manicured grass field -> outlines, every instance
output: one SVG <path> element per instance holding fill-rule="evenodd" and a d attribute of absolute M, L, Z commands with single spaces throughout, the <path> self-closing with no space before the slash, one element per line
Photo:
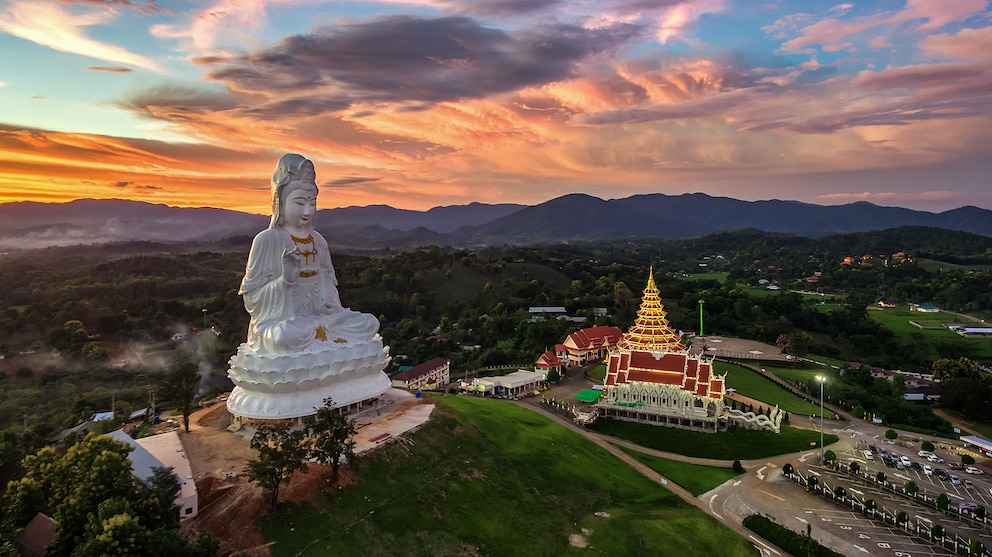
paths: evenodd
<path fill-rule="evenodd" d="M 740 475 L 728 467 L 717 467 L 689 464 L 677 461 L 657 457 L 633 450 L 623 449 L 627 453 L 657 472 L 669 480 L 688 490 L 694 495 L 698 496 L 711 490 L 731 479 Z"/>
<path fill-rule="evenodd" d="M 815 380 L 816 376 L 826 376 L 830 382 L 836 378 L 837 370 L 832 368 L 824 367 L 810 368 L 812 367 L 795 367 L 791 364 L 780 362 L 764 362 L 762 365 L 768 372 L 788 382 L 793 382 L 808 383 Z"/>
<path fill-rule="evenodd" d="M 945 312 L 935 313 L 926 313 L 909 311 L 908 307 L 896 308 L 870 308 L 868 314 L 870 318 L 881 323 L 900 337 L 909 337 L 913 335 L 921 335 L 932 343 L 938 342 L 964 345 L 968 347 L 971 357 L 983 359 L 992 358 L 992 338 L 965 338 L 945 328 L 944 324 L 969 324 L 970 322 L 960 317 Z M 940 357 L 936 349 L 932 348 L 929 357 L 934 360 Z M 912 325 L 911 321 L 915 322 L 926 328 L 922 328 Z"/>
<path fill-rule="evenodd" d="M 805 400 L 763 376 L 747 368 L 724 362 L 714 361 L 716 371 L 721 374 L 727 372 L 727 388 L 734 388 L 738 393 L 764 402 L 770 406 L 778 406 L 789 413 L 801 416 L 818 415 L 820 411 L 820 406 Z M 834 418 L 834 413 L 828 409 L 824 409 L 824 417 Z M 825 372 L 810 371 L 809 375 L 814 376 Z"/>
<path fill-rule="evenodd" d="M 429 422 L 406 440 L 400 439 L 360 459 L 354 481 L 341 489 L 320 494 L 304 504 L 284 504 L 275 514 L 261 519 L 259 527 L 265 539 L 276 542 L 272 549 L 275 556 L 424 556 L 447 555 L 524 556 L 659 555 L 676 548 L 685 555 L 758 556 L 752 544 L 578 434 L 534 412 L 503 401 L 462 396 L 441 396 Z M 569 536 L 584 534 L 587 548 L 570 546 Z"/>
<path fill-rule="evenodd" d="M 601 364 L 589 372 L 587 374 L 588 378 L 594 381 L 601 383 L 605 381 L 606 371 L 607 368 L 605 364 Z"/>
<path fill-rule="evenodd" d="M 781 433 L 777 434 L 767 431 L 739 430 L 717 433 L 706 433 L 628 422 L 599 420 L 590 427 L 602 433 L 627 440 L 648 448 L 689 456 L 726 460 L 765 458 L 771 456 L 803 451 L 809 449 L 812 443 L 819 444 L 819 431 L 794 428 L 783 424 Z M 823 441 L 827 446 L 839 440 L 836 435 L 826 434 Z"/>

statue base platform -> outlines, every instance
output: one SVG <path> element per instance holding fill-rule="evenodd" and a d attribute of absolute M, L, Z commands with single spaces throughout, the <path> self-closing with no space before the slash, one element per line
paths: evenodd
<path fill-rule="evenodd" d="M 334 407 L 345 409 L 351 407 L 361 409 L 373 403 L 391 388 L 391 382 L 383 371 L 389 360 L 388 347 L 384 347 L 380 335 L 366 341 L 353 341 L 305 351 L 292 355 L 274 355 L 257 352 L 245 343 L 231 359 L 228 374 L 236 386 L 227 401 L 227 408 L 237 422 L 248 423 L 292 420 L 314 414 L 329 397 Z"/>

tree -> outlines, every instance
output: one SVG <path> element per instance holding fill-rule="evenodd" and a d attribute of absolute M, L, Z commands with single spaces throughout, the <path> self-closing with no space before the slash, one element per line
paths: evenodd
<path fill-rule="evenodd" d="M 886 480 L 886 476 L 884 472 L 879 471 L 876 475 L 876 482 L 884 484 Z"/>
<path fill-rule="evenodd" d="M 553 368 L 548 370 L 546 379 L 548 383 L 556 383 L 560 380 L 561 376 L 560 372 L 556 369 Z"/>
<path fill-rule="evenodd" d="M 841 499 L 844 498 L 846 494 L 846 490 L 841 486 L 836 486 L 834 490 L 834 496 Z"/>
<path fill-rule="evenodd" d="M 853 408 L 852 413 L 855 418 L 860 419 L 864 419 L 866 415 L 866 411 L 864 407 L 859 404 Z"/>
<path fill-rule="evenodd" d="M 745 472 L 745 470 L 740 460 L 735 460 L 733 463 L 732 468 L 734 472 L 740 474 Z"/>
<path fill-rule="evenodd" d="M 185 431 L 189 433 L 189 417 L 195 407 L 195 398 L 200 385 L 200 376 L 198 365 L 190 359 L 184 357 L 179 361 L 174 372 L 166 378 L 165 392 L 176 404 L 183 417 Z"/>
<path fill-rule="evenodd" d="M 798 331 L 790 334 L 789 345 L 789 349 L 790 353 L 798 357 L 804 357 L 808 352 L 809 345 L 812 339 L 809 333 L 805 331 Z"/>
<path fill-rule="evenodd" d="M 961 460 L 962 464 L 967 465 L 971 465 L 975 464 L 975 458 L 970 455 L 966 454 L 962 454 L 961 456 Z"/>
<path fill-rule="evenodd" d="M 897 521 L 897 523 L 902 524 L 906 523 L 908 516 L 906 512 L 904 511 L 899 511 L 896 517 Z"/>
<path fill-rule="evenodd" d="M 62 456 L 49 446 L 24 459 L 24 477 L 11 483 L 4 499 L 7 528 L 22 528 L 37 512 L 44 512 L 56 520 L 55 538 L 47 554 L 54 556 L 74 556 L 134 555 L 196 557 L 216 555 L 218 543 L 207 536 L 190 545 L 179 534 L 179 513 L 174 499 L 180 488 L 178 479 L 170 470 L 156 468 L 146 483 L 135 477 L 127 458 L 132 447 L 103 435 L 90 434 L 81 442 L 72 446 Z"/>
<path fill-rule="evenodd" d="M 824 453 L 824 461 L 827 462 L 834 462 L 836 459 L 836 455 L 834 451 L 830 450 L 826 450 Z"/>
<path fill-rule="evenodd" d="M 288 482 L 295 471 L 306 471 L 308 468 L 306 460 L 307 451 L 302 430 L 293 430 L 287 425 L 282 424 L 274 426 L 258 428 L 249 445 L 259 452 L 258 458 L 247 462 L 247 475 L 250 480 L 260 486 L 269 505 L 274 510 L 278 502 L 278 495 L 281 484 Z"/>
<path fill-rule="evenodd" d="M 930 441 L 926 440 L 924 440 L 921 445 L 921 449 L 925 451 L 929 451 L 932 452 L 935 448 L 934 444 Z"/>
<path fill-rule="evenodd" d="M 944 493 L 942 493 L 937 496 L 935 503 L 938 510 L 947 510 L 949 506 L 950 501 L 948 495 Z"/>
<path fill-rule="evenodd" d="M 915 482 L 910 480 L 904 484 L 904 492 L 911 496 L 913 496 L 917 494 L 919 490 L 918 486 Z"/>
<path fill-rule="evenodd" d="M 316 413 L 304 419 L 306 434 L 309 439 L 308 456 L 314 460 L 323 464 L 329 464 L 332 468 L 335 480 L 337 479 L 342 457 L 351 462 L 355 459 L 354 448 L 355 444 L 352 438 L 356 431 L 354 422 L 333 408 L 332 399 L 326 398 L 322 408 L 317 409 Z"/>
<path fill-rule="evenodd" d="M 856 462 L 851 462 L 849 469 L 850 473 L 854 475 L 857 475 L 860 471 L 860 465 Z"/>
<path fill-rule="evenodd" d="M 945 382 L 961 378 L 980 378 L 982 373 L 977 363 L 967 358 L 963 358 L 952 359 L 946 358 L 935 360 L 931 368 L 933 376 L 936 381 Z"/>
<path fill-rule="evenodd" d="M 934 525 L 931 529 L 931 534 L 934 539 L 941 540 L 945 537 L 946 533 L 946 529 L 942 526 L 938 524 L 934 524 Z"/>
<path fill-rule="evenodd" d="M 790 463 L 786 463 L 783 467 L 783 473 L 788 476 L 792 475 L 794 471 L 794 466 Z"/>
<path fill-rule="evenodd" d="M 885 438 L 889 440 L 895 440 L 898 436 L 897 432 L 895 430 L 891 429 L 887 429 L 885 432 Z"/>

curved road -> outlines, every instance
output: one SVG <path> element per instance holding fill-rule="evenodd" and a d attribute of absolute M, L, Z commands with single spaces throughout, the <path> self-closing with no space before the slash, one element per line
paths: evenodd
<path fill-rule="evenodd" d="M 667 482 L 666 488 L 753 542 L 763 555 L 778 557 L 786 554 L 742 526 L 743 519 L 753 514 L 764 515 L 780 525 L 800 533 L 810 530 L 812 537 L 821 544 L 847 557 L 865 557 L 869 555 L 908 557 L 923 555 L 952 555 L 949 551 L 915 541 L 905 533 L 804 491 L 780 472 L 787 462 L 803 473 L 828 474 L 827 470 L 819 465 L 819 448 L 806 451 L 741 462 L 748 472 L 698 497 L 672 482 Z M 666 459 L 696 464 L 730 468 L 733 461 L 691 457 L 652 449 L 594 432 L 575 424 L 568 418 L 550 410 L 536 396 L 515 402 L 543 414 L 589 439 L 653 481 L 662 480 L 659 474 L 626 453 L 625 448 Z M 842 460 L 857 460 L 864 469 L 874 464 L 895 481 L 896 469 L 886 469 L 879 461 L 869 462 L 863 459 L 862 450 L 867 445 L 883 445 L 885 428 L 852 418 L 834 409 L 839 419 L 824 421 L 824 431 L 838 435 L 839 441 L 828 447 Z M 559 385 L 546 395 L 569 401 L 580 389 L 589 387 L 582 370 L 569 370 Z M 918 439 L 912 448 L 884 445 L 917 460 Z M 808 429 L 819 430 L 819 420 L 812 420 Z M 936 444 L 949 444 L 946 439 L 929 438 Z M 949 460 L 954 453 L 944 450 L 942 455 Z M 919 519 L 928 520 L 914 513 Z"/>

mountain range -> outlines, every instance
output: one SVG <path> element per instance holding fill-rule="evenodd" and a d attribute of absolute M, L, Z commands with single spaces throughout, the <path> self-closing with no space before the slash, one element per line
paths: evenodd
<path fill-rule="evenodd" d="M 316 214 L 317 229 L 334 245 L 359 248 L 408 247 L 435 245 L 463 247 L 510 244 L 518 245 L 629 237 L 688 238 L 739 228 L 812 237 L 886 229 L 904 226 L 924 226 L 972 233 L 992 238 L 992 211 L 969 206 L 939 213 L 880 206 L 865 202 L 831 206 L 779 200 L 746 201 L 697 193 L 679 195 L 649 194 L 607 200 L 583 194 L 570 194 L 536 205 L 471 203 L 467 205 L 441 206 L 425 211 L 398 209 L 385 205 L 323 209 Z M 49 246 L 130 241 L 181 242 L 213 242 L 241 236 L 250 237 L 267 226 L 270 217 L 216 208 L 182 208 L 136 201 L 83 199 L 60 204 L 29 202 L 0 203 L 0 249 L 30 249 Z"/>

